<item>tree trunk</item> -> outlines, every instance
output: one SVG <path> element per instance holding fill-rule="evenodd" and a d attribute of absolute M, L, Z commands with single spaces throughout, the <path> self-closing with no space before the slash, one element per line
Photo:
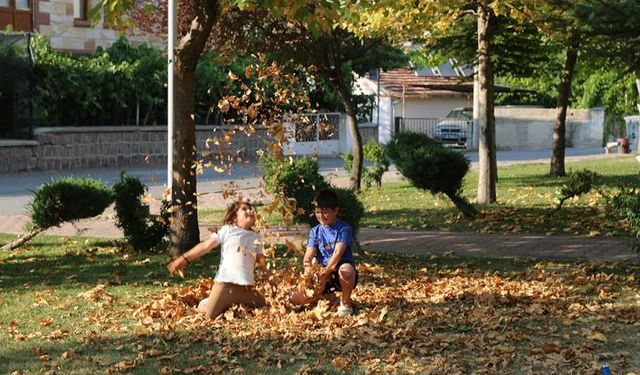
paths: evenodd
<path fill-rule="evenodd" d="M 339 73 L 335 77 L 339 95 L 345 108 L 347 115 L 347 125 L 352 139 L 353 153 L 353 161 L 350 179 L 350 189 L 355 190 L 360 190 L 361 186 L 361 180 L 363 164 L 363 152 L 362 139 L 357 124 L 356 111 L 351 92 L 342 78 Z M 335 68 L 339 72 L 340 72 L 339 66 Z"/>
<path fill-rule="evenodd" d="M 560 177 L 565 175 L 565 154 L 566 132 L 566 116 L 570 93 L 572 79 L 577 59 L 578 51 L 578 42 L 572 41 L 567 51 L 566 59 L 564 69 L 562 70 L 558 96 L 557 106 L 558 112 L 553 129 L 552 148 L 552 152 L 550 168 L 550 175 Z"/>
<path fill-rule="evenodd" d="M 197 202 L 196 175 L 194 165 L 196 161 L 195 102 L 195 70 L 200 56 L 219 14 L 219 6 L 218 1 L 206 0 L 198 0 L 193 3 L 195 10 L 195 17 L 192 21 L 189 31 L 182 37 L 175 51 L 174 85 L 176 102 L 175 109 L 175 123 L 172 136 L 173 152 L 172 200 L 170 226 L 170 251 L 184 252 L 195 245 L 200 241 L 197 214 Z"/>
<path fill-rule="evenodd" d="M 43 231 L 45 229 L 38 228 L 34 228 L 17 239 L 0 247 L 0 251 L 12 250 L 17 248 L 21 246 Z"/>
<path fill-rule="evenodd" d="M 468 219 L 474 219 L 477 214 L 476 208 L 468 201 L 466 199 L 455 194 L 446 194 L 448 198 L 452 201 L 458 210 Z"/>
<path fill-rule="evenodd" d="M 477 197 L 477 204 L 483 204 L 496 202 L 497 161 L 496 154 L 494 104 L 494 80 L 492 63 L 490 59 L 492 47 L 492 33 L 493 15 L 491 9 L 481 4 L 478 7 L 477 27 L 478 35 L 478 73 L 479 96 L 478 101 L 479 145 L 478 149 L 479 155 L 479 177 Z"/>

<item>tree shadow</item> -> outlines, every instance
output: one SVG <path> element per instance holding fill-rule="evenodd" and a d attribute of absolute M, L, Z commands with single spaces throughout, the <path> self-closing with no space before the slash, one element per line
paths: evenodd
<path fill-rule="evenodd" d="M 110 283 L 115 285 L 139 282 L 168 281 L 172 279 L 164 265 L 171 260 L 170 255 L 164 254 L 127 253 L 113 247 L 113 243 L 108 241 L 99 241 L 85 249 L 80 248 L 67 250 L 66 253 L 49 255 L 45 253 L 32 255 L 32 251 L 38 252 L 40 248 L 46 249 L 59 244 L 45 241 L 32 244 L 32 250 L 27 254 L 15 255 L 0 263 L 0 287 L 7 290 L 17 289 L 24 285 L 29 285 L 33 287 L 54 287 L 63 284 L 71 284 L 76 287 L 94 286 L 99 283 Z M 209 266 L 219 263 L 219 252 L 207 256 L 204 261 L 194 262 L 189 268 L 189 273 L 195 277 L 213 275 Z"/>

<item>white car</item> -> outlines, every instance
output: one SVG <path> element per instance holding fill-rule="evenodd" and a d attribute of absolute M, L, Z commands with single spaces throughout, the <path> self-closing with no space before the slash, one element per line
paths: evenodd
<path fill-rule="evenodd" d="M 473 122 L 472 112 L 472 108 L 456 108 L 449 113 L 445 118 L 437 123 L 434 128 L 433 138 L 445 145 L 466 147 L 467 139 L 467 130 Z"/>

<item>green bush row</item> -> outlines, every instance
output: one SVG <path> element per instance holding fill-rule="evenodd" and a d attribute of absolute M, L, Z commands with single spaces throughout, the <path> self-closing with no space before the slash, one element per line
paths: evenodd
<path fill-rule="evenodd" d="M 37 36 L 33 39 L 35 70 L 33 103 L 35 119 L 40 126 L 111 125 L 135 125 L 137 120 L 139 125 L 166 124 L 166 91 L 167 71 L 166 54 L 161 50 L 145 44 L 133 47 L 124 36 L 107 49 L 98 49 L 93 55 L 75 56 L 68 53 L 54 51 L 45 37 Z M 220 65 L 215 52 L 206 52 L 199 61 L 195 76 L 196 92 L 196 123 L 201 124 L 220 124 L 219 111 L 215 111 L 219 98 L 234 91 L 240 91 L 239 84 L 229 78 L 228 72 L 232 71 L 237 75 L 244 75 L 244 67 L 254 61 L 249 58 L 236 60 L 229 65 Z"/>
<path fill-rule="evenodd" d="M 40 126 L 104 125 L 136 124 L 136 112 L 138 112 L 141 125 L 165 121 L 166 95 L 166 62 L 161 51 L 144 44 L 138 47 L 132 47 L 126 39 L 122 38 L 106 50 L 99 50 L 93 55 L 75 57 L 67 53 L 62 53 L 52 50 L 47 39 L 37 35 L 33 40 L 35 67 L 35 81 L 33 98 L 34 118 Z"/>

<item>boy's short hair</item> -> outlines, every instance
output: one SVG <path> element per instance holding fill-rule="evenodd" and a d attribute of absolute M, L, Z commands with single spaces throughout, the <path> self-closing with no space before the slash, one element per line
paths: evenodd
<path fill-rule="evenodd" d="M 330 189 L 325 189 L 318 191 L 314 199 L 315 206 L 318 208 L 329 208 L 334 209 L 340 207 L 340 204 L 338 194 L 334 191 Z"/>

